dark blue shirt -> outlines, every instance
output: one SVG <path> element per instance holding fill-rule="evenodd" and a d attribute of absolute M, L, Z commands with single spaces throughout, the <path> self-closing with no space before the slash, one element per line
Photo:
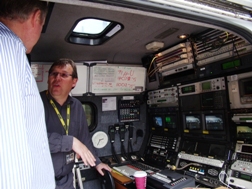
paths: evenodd
<path fill-rule="evenodd" d="M 66 156 L 72 153 L 73 136 L 75 137 L 83 143 L 91 152 L 95 156 L 96 160 L 96 166 L 101 162 L 97 155 L 96 151 L 91 140 L 90 134 L 88 129 L 88 125 L 86 117 L 84 110 L 80 101 L 73 97 L 69 96 L 66 101 L 62 106 L 53 99 L 49 93 L 47 96 L 46 91 L 40 92 L 42 100 L 44 104 L 46 125 L 48 134 L 49 144 L 51 154 L 55 173 L 55 177 L 61 177 L 70 173 L 74 165 L 74 162 L 66 164 Z M 67 109 L 67 105 L 70 104 L 70 119 L 69 132 L 66 136 L 66 132 L 60 121 L 58 116 L 50 103 L 50 99 L 52 99 L 59 111 L 66 124 Z"/>

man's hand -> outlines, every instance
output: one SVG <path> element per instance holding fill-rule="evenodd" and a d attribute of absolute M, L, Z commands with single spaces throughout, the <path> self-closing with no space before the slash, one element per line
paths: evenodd
<path fill-rule="evenodd" d="M 102 169 L 109 170 L 107 171 L 111 172 L 111 169 L 107 164 L 101 163 L 96 166 L 96 170 L 103 176 L 104 176 L 104 174 L 102 170 Z"/>
<path fill-rule="evenodd" d="M 78 159 L 81 158 L 85 165 L 95 166 L 95 162 L 96 160 L 93 155 L 86 146 L 77 139 L 78 138 L 73 137 L 73 144 L 72 148 L 74 152 L 75 151 L 76 154 Z"/>

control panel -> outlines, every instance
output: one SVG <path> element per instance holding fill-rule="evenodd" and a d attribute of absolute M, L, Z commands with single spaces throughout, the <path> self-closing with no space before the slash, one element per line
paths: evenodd
<path fill-rule="evenodd" d="M 176 164 L 176 170 L 186 175 L 196 178 L 197 182 L 212 188 L 216 188 L 222 185 L 221 181 L 219 179 L 221 172 L 225 170 L 226 166 L 226 161 L 230 156 L 229 144 L 225 142 L 210 141 L 200 140 L 186 139 L 181 141 L 181 145 Z"/>
<path fill-rule="evenodd" d="M 148 92 L 148 97 L 147 104 L 150 105 L 155 105 L 160 106 L 158 105 L 174 106 L 178 106 L 178 98 L 177 87 L 169 87 L 171 88 L 166 88 L 153 91 Z"/>
<path fill-rule="evenodd" d="M 224 166 L 224 161 L 205 157 L 202 157 L 194 155 L 183 153 L 179 153 L 178 156 L 177 167 L 181 169 L 183 168 L 183 169 L 182 173 L 189 176 L 196 178 L 198 182 L 207 186 L 213 187 L 217 187 L 221 185 L 221 183 L 219 180 L 219 175 L 222 170 L 223 164 Z"/>
<path fill-rule="evenodd" d="M 152 186 L 154 188 L 175 189 L 179 189 L 187 187 L 194 187 L 195 185 L 195 179 L 192 178 L 188 176 L 180 174 L 176 172 L 166 169 L 165 169 L 160 172 L 158 172 L 149 176 L 148 175 L 147 181 L 148 185 Z"/>
<path fill-rule="evenodd" d="M 252 184 L 252 144 L 246 144 L 238 142 L 236 145 L 236 152 L 234 158 L 235 161 L 234 162 L 231 166 L 231 168 L 228 173 L 229 177 L 227 179 L 227 183 L 236 187 L 248 189 L 251 188 Z"/>
<path fill-rule="evenodd" d="M 188 84 L 180 86 L 179 87 L 179 96 L 185 96 L 190 95 L 203 93 L 208 92 L 212 92 L 216 91 L 225 90 L 226 88 L 225 84 L 225 80 L 224 77 L 219 77 L 221 78 L 216 78 L 193 83 L 192 84 Z"/>
<path fill-rule="evenodd" d="M 120 100 L 118 104 L 118 114 L 119 122 L 130 122 L 139 121 L 140 119 L 140 100 Z"/>
<path fill-rule="evenodd" d="M 164 136 L 158 135 L 152 135 L 151 137 L 145 153 L 145 161 L 150 162 L 148 163 L 158 165 L 163 167 L 167 165 L 168 163 L 173 164 L 175 164 L 177 155 L 178 148 L 180 140 L 179 138 L 175 137 Z"/>

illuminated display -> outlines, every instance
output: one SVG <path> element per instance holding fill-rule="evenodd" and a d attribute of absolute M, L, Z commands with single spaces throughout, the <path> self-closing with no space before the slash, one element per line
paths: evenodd
<path fill-rule="evenodd" d="M 189 85 L 191 86 L 182 87 L 181 90 L 183 94 L 194 92 L 195 92 L 195 85 Z"/>
<path fill-rule="evenodd" d="M 206 82 L 202 83 L 202 90 L 211 90 L 211 81 Z"/>
<path fill-rule="evenodd" d="M 245 125 L 239 125 L 241 126 L 237 126 L 237 138 L 244 140 L 245 139 L 252 139 L 252 128 L 249 127 Z M 252 151 L 251 152 L 252 154 Z"/>
<path fill-rule="evenodd" d="M 176 128 L 176 116 L 174 116 L 168 115 L 170 116 L 165 116 L 165 126 L 168 128 Z"/>
<path fill-rule="evenodd" d="M 196 130 L 201 128 L 201 124 L 200 115 L 186 115 L 185 117 L 186 121 L 185 119 L 186 123 L 186 129 L 192 130 L 196 129 Z"/>
<path fill-rule="evenodd" d="M 159 127 L 162 126 L 163 126 L 163 124 L 162 117 L 159 117 L 157 116 L 152 119 L 154 119 L 153 122 L 154 120 L 154 125 Z"/>
<path fill-rule="evenodd" d="M 218 131 L 223 130 L 223 120 L 222 115 L 205 115 L 206 130 L 211 131 L 211 130 L 214 131 Z"/>
<path fill-rule="evenodd" d="M 165 120 L 168 124 L 169 123 L 171 122 L 171 117 L 166 117 Z"/>
<path fill-rule="evenodd" d="M 242 147 L 241 152 L 250 153 L 252 153 L 252 146 L 242 145 Z"/>
<path fill-rule="evenodd" d="M 222 69 L 225 70 L 233 68 L 239 67 L 241 64 L 240 60 L 237 60 L 228 62 L 222 64 Z"/>
<path fill-rule="evenodd" d="M 240 176 L 240 178 L 246 180 L 250 181 L 251 180 L 251 176 L 247 175 L 241 173 Z"/>

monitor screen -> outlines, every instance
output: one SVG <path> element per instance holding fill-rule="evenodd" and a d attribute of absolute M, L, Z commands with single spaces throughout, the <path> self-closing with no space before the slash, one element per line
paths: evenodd
<path fill-rule="evenodd" d="M 195 85 L 194 84 L 192 85 L 186 86 L 181 88 L 182 95 L 183 94 L 185 94 L 195 92 Z"/>
<path fill-rule="evenodd" d="M 209 156 L 210 156 L 216 159 L 224 159 L 225 157 L 225 151 L 226 147 L 223 145 L 215 144 L 211 144 L 210 147 L 209 152 Z"/>
<path fill-rule="evenodd" d="M 201 83 L 202 90 L 205 91 L 211 90 L 211 81 L 209 81 Z"/>
<path fill-rule="evenodd" d="M 208 114 L 210 115 L 205 114 L 205 127 L 206 125 L 205 129 L 209 131 L 222 131 L 224 128 L 223 116 L 222 114 L 218 114 L 212 115 L 214 114 Z"/>
<path fill-rule="evenodd" d="M 214 93 L 208 92 L 209 93 L 205 93 L 201 94 L 201 104 L 203 108 L 215 107 L 214 106 Z"/>
<path fill-rule="evenodd" d="M 183 141 L 181 151 L 182 151 L 186 153 L 190 153 L 191 154 L 195 152 L 196 142 L 194 141 Z"/>
<path fill-rule="evenodd" d="M 201 115 L 196 114 L 194 115 L 185 115 L 185 129 L 194 130 L 202 129 L 201 128 Z"/>
<path fill-rule="evenodd" d="M 153 119 L 153 123 L 155 127 L 162 127 L 163 125 L 163 121 L 161 116 L 154 116 Z"/>
<path fill-rule="evenodd" d="M 209 143 L 197 142 L 195 153 L 199 155 L 200 156 L 202 156 L 207 157 L 208 155 L 209 150 L 210 146 L 210 144 Z"/>
<path fill-rule="evenodd" d="M 165 127 L 169 128 L 170 129 L 175 129 L 176 127 L 176 116 L 174 115 L 165 115 L 164 117 Z"/>
<path fill-rule="evenodd" d="M 244 79 L 241 79 L 239 82 L 239 88 L 241 97 L 246 97 L 250 96 L 251 98 L 252 94 L 252 78 L 248 78 Z"/>
<path fill-rule="evenodd" d="M 250 145 L 242 145 L 242 147 L 241 152 L 250 153 L 252 152 L 252 146 Z"/>
<path fill-rule="evenodd" d="M 237 138 L 240 139 L 245 140 L 247 139 L 252 140 L 252 127 L 250 127 L 246 125 L 241 125 L 237 126 Z"/>

